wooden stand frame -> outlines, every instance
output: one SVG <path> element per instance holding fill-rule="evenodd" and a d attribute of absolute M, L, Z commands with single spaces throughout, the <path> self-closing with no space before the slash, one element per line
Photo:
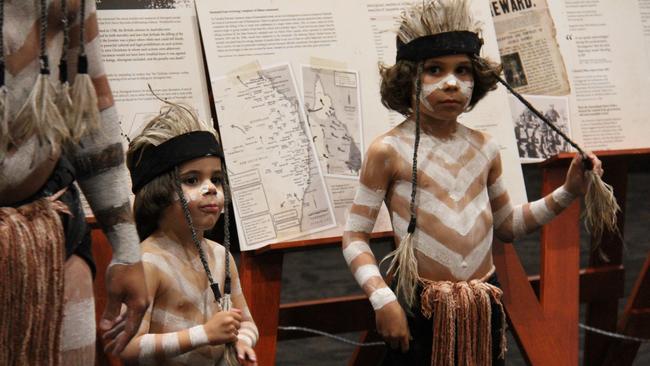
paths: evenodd
<path fill-rule="evenodd" d="M 512 244 L 495 243 L 493 253 L 498 275 L 504 291 L 504 301 L 512 330 L 528 363 L 532 365 L 577 365 L 579 348 L 578 337 L 579 303 L 587 303 L 587 324 L 616 332 L 618 299 L 623 296 L 624 274 L 622 263 L 622 243 L 620 238 L 610 233 L 606 234 L 600 246 L 611 261 L 605 263 L 592 253 L 589 268 L 579 269 L 579 226 L 580 206 L 576 201 L 550 224 L 542 228 L 541 247 L 541 267 L 539 276 L 527 276 Z M 374 328 L 374 313 L 365 296 L 351 296 L 285 304 L 280 303 L 282 269 L 284 253 L 297 250 L 311 250 L 340 244 L 340 237 L 290 242 L 273 245 L 256 251 L 242 253 L 239 273 L 243 290 L 260 333 L 260 337 L 256 349 L 260 366 L 274 366 L 278 339 L 299 338 L 301 334 L 277 332 L 280 324 L 311 327 L 330 332 L 362 331 Z M 623 233 L 628 164 L 631 159 L 650 157 L 650 149 L 596 152 L 605 167 L 604 180 L 613 186 L 622 211 L 619 215 L 619 230 Z M 585 338 L 584 357 L 585 365 L 614 365 L 601 361 L 620 352 L 610 338 L 588 333 Z M 546 195 L 562 184 L 573 154 L 561 154 L 542 163 L 542 194 Z M 619 330 L 641 329 L 638 336 L 646 336 L 650 325 L 647 295 L 644 300 L 631 300 Z M 349 365 L 372 365 L 382 353 L 376 349 L 356 349 Z M 650 292 L 649 256 L 633 294 L 635 299 Z M 96 282 L 97 314 L 99 318 L 105 302 L 105 293 L 101 292 L 103 276 L 98 275 Z M 95 229 L 93 235 L 96 256 L 106 239 Z M 107 262 L 99 259 L 98 274 L 103 274 Z M 367 331 L 362 338 L 373 341 L 377 335 Z M 391 236 L 390 232 L 375 234 L 375 238 Z M 644 328 L 635 327 L 631 320 L 642 322 Z M 336 322 L 328 320 L 328 314 L 336 314 Z M 104 249 L 102 255 L 111 255 Z"/>

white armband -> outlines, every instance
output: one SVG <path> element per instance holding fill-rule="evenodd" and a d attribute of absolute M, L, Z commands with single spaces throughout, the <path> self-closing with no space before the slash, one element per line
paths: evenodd
<path fill-rule="evenodd" d="M 362 286 L 372 277 L 382 277 L 376 264 L 367 264 L 359 267 L 354 273 L 354 277 L 359 285 Z"/>
<path fill-rule="evenodd" d="M 370 301 L 374 310 L 377 310 L 389 303 L 397 300 L 396 296 L 393 292 L 389 287 L 384 287 L 373 291 L 369 298 Z"/>
<path fill-rule="evenodd" d="M 383 201 L 386 192 L 382 190 L 373 190 L 360 183 L 358 188 L 353 201 L 353 204 L 357 205 L 361 205 L 375 210 L 379 210 Z"/>
<path fill-rule="evenodd" d="M 576 197 L 576 196 L 564 188 L 564 186 L 561 186 L 552 192 L 552 197 L 555 202 L 559 205 L 564 208 L 568 207 L 571 203 Z"/>
<path fill-rule="evenodd" d="M 368 253 L 372 255 L 372 251 L 367 243 L 363 241 L 353 241 L 347 245 L 343 251 L 343 255 L 347 264 L 350 265 L 352 261 L 360 255 L 364 253 Z"/>
<path fill-rule="evenodd" d="M 375 221 L 361 215 L 350 213 L 345 226 L 345 231 L 356 232 L 371 233 L 374 226 L 374 222 Z"/>

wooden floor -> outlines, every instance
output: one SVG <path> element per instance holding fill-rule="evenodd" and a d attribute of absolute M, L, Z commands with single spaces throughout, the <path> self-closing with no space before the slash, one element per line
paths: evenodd
<path fill-rule="evenodd" d="M 340 296 L 360 293 L 355 281 L 347 269 L 339 250 L 331 248 L 316 252 L 300 253 L 290 253 L 285 256 L 282 290 L 282 302 L 288 302 L 321 298 L 327 296 Z M 630 175 L 628 185 L 628 196 L 625 235 L 627 248 L 624 254 L 624 263 L 626 270 L 625 292 L 627 296 L 650 247 L 650 198 L 650 167 L 637 167 Z M 323 337 L 315 337 L 288 341 L 281 341 L 278 346 L 277 365 L 289 366 L 308 365 L 312 366 L 337 365 L 344 365 L 355 348 Z M 517 242 L 517 250 L 528 274 L 538 274 L 539 266 L 539 234 L 532 234 L 526 238 Z M 530 200 L 538 198 L 540 176 L 536 168 L 524 168 L 526 183 Z M 510 337 L 507 358 L 507 365 L 525 365 L 514 340 Z M 645 344 L 640 349 L 634 365 L 650 365 L 650 344 Z M 581 257 L 584 261 L 582 267 L 586 266 L 586 262 L 588 247 L 585 243 L 582 247 Z M 380 251 L 387 254 L 389 247 L 388 243 L 381 246 Z M 352 339 L 357 339 L 359 334 L 343 334 Z M 580 331 L 581 339 L 585 332 Z M 377 253 L 379 258 L 384 254 Z M 623 300 L 620 305 L 622 312 Z"/>

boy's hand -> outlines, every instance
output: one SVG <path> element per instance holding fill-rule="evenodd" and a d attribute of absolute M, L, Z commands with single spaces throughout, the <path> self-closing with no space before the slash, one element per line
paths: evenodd
<path fill-rule="evenodd" d="M 582 156 L 577 153 L 572 161 L 567 174 L 564 186 L 566 190 L 575 195 L 580 196 L 586 193 L 589 182 L 585 173 L 587 172 L 584 168 L 582 162 Z M 602 163 L 593 153 L 588 152 L 587 155 L 593 166 L 593 170 L 597 175 L 602 176 L 603 172 Z"/>
<path fill-rule="evenodd" d="M 396 300 L 375 311 L 376 323 L 377 330 L 378 332 L 388 344 L 393 349 L 401 348 L 401 352 L 407 352 L 409 349 L 409 343 L 410 337 L 406 315 L 400 304 Z"/>
<path fill-rule="evenodd" d="M 239 363 L 244 366 L 257 366 L 257 361 L 255 352 L 252 347 L 251 347 L 246 343 L 240 340 L 238 340 L 235 346 Z"/>
<path fill-rule="evenodd" d="M 204 325 L 204 327 L 211 345 L 217 345 L 236 342 L 238 333 L 242 319 L 241 310 L 237 309 L 233 309 L 230 311 L 220 311 L 214 314 Z"/>
<path fill-rule="evenodd" d="M 113 337 L 107 337 L 106 342 L 115 341 L 111 351 L 115 354 L 120 354 L 124 348 L 139 329 L 141 321 L 149 305 L 142 261 L 132 264 L 113 264 L 107 269 L 106 278 L 106 285 L 108 296 L 107 304 L 103 315 L 99 325 L 100 331 L 107 332 L 117 327 L 124 328 L 117 332 L 108 332 Z M 121 309 L 123 304 L 127 305 L 125 315 L 120 316 Z"/>

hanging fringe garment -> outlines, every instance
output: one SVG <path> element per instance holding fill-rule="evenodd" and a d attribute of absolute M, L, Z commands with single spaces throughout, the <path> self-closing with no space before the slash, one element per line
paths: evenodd
<path fill-rule="evenodd" d="M 469 365 L 476 366 L 488 366 L 492 364 L 492 331 L 491 327 L 492 311 L 499 311 L 502 318 L 499 357 L 504 358 L 506 349 L 505 324 L 505 315 L 501 300 L 502 292 L 499 288 L 481 280 L 472 280 L 468 282 L 432 281 L 420 279 L 423 289 L 421 296 L 421 310 L 423 315 L 430 320 L 433 316 L 433 338 L 431 366 L 440 366 Z M 492 303 L 496 305 L 497 309 L 493 309 Z"/>
<path fill-rule="evenodd" d="M 62 202 L 48 200 L 44 198 L 16 208 L 6 207 L 0 208 L 0 280 L 3 284 L 0 289 L 0 365 L 60 365 L 60 338 L 63 310 L 63 280 L 64 244 L 65 238 L 60 213 L 70 213 Z"/>
<path fill-rule="evenodd" d="M 80 0 L 80 13 L 79 17 L 80 21 L 80 47 L 77 66 L 77 73 L 72 84 L 71 93 L 72 107 L 68 113 L 68 127 L 73 135 L 71 137 L 73 142 L 78 142 L 88 131 L 92 132 L 98 129 L 100 122 L 100 113 L 98 107 L 98 102 L 96 92 L 90 76 L 88 73 L 88 60 L 85 51 L 85 40 L 84 36 L 85 24 L 85 14 L 86 0 Z"/>

